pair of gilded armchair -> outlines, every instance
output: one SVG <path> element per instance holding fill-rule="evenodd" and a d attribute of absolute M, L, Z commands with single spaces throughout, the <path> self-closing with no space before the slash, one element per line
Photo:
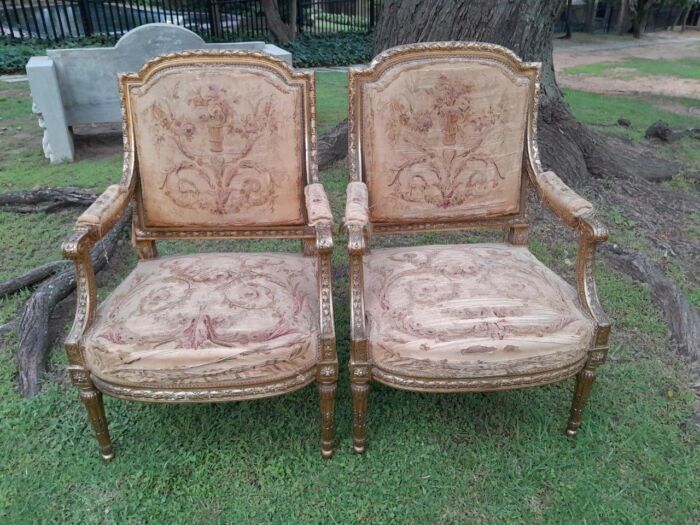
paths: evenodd
<path fill-rule="evenodd" d="M 78 220 L 76 229 L 62 249 L 75 262 L 78 286 L 77 316 L 66 342 L 71 380 L 78 386 L 105 460 L 114 457 L 101 395 L 152 402 L 215 402 L 277 396 L 317 382 L 320 395 L 322 456 L 332 457 L 337 368 L 331 289 L 332 214 L 316 168 L 314 74 L 295 70 L 266 55 L 238 52 L 212 53 L 194 52 L 156 58 L 137 73 L 119 77 L 124 113 L 125 161 L 122 182 L 109 188 Z M 508 50 L 495 46 L 452 42 L 398 47 L 379 55 L 368 68 L 350 70 L 349 181 L 344 226 L 349 239 L 352 340 L 350 370 L 353 404 L 353 441 L 356 452 L 365 451 L 369 384 L 372 379 L 400 389 L 440 392 L 486 391 L 539 385 L 578 376 L 567 433 L 575 435 L 596 371 L 606 356 L 609 324 L 597 301 L 593 272 L 595 246 L 607 237 L 604 228 L 595 221 L 591 205 L 567 188 L 553 173 L 540 170 L 535 137 L 539 65 L 523 63 Z M 571 287 L 527 251 L 527 189 L 532 183 L 547 204 L 581 235 L 576 288 Z M 132 242 L 141 261 L 98 308 L 89 250 L 132 205 Z M 158 257 L 155 243 L 160 239 L 301 238 L 304 253 L 235 253 Z M 495 227 L 506 231 L 504 243 L 369 249 L 371 237 L 388 234 Z"/>

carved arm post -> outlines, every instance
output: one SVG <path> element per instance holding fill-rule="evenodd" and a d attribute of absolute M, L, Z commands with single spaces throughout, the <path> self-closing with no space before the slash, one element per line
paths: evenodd
<path fill-rule="evenodd" d="M 321 183 L 312 183 L 305 187 L 306 206 L 309 225 L 314 227 L 316 237 L 314 249 L 317 255 L 317 267 L 319 299 L 321 339 L 320 344 L 321 357 L 318 368 L 317 380 L 320 397 L 322 423 L 321 428 L 321 442 L 322 454 L 326 459 L 332 456 L 334 438 L 333 434 L 338 373 L 338 361 L 336 351 L 332 297 L 331 258 L 333 249 L 332 230 L 332 214 L 327 196 Z M 308 247 L 304 253 L 308 255 Z"/>
<path fill-rule="evenodd" d="M 69 362 L 68 370 L 72 383 L 80 389 L 80 396 L 87 409 L 89 418 L 97 436 L 103 459 L 110 461 L 114 456 L 105 418 L 101 392 L 95 388 L 85 364 L 80 344 L 83 335 L 93 322 L 97 305 L 96 294 L 95 275 L 91 255 L 91 247 L 112 228 L 127 208 L 131 194 L 125 186 L 112 185 L 78 218 L 75 229 L 64 242 L 62 246 L 63 257 L 74 262 L 75 270 L 77 302 L 75 320 L 64 344 Z"/>
<path fill-rule="evenodd" d="M 529 170 L 530 178 L 544 203 L 565 223 L 579 232 L 580 236 L 577 261 L 576 289 L 580 304 L 595 323 L 596 327 L 587 360 L 577 379 L 570 419 L 566 432 L 570 435 L 575 435 L 580 423 L 582 412 L 597 374 L 597 368 L 605 362 L 608 350 L 608 339 L 611 325 L 608 317 L 603 310 L 598 298 L 594 272 L 597 246 L 608 239 L 608 229 L 597 219 L 592 205 L 573 191 L 551 171 L 543 172 L 536 169 Z"/>
<path fill-rule="evenodd" d="M 367 400 L 371 375 L 371 368 L 365 322 L 364 299 L 363 256 L 367 252 L 370 227 L 368 208 L 368 192 L 365 183 L 356 181 L 348 183 L 344 228 L 348 235 L 349 269 L 351 304 L 351 356 L 350 369 L 353 404 L 353 445 L 356 452 L 361 453 L 365 450 L 367 423 Z"/>

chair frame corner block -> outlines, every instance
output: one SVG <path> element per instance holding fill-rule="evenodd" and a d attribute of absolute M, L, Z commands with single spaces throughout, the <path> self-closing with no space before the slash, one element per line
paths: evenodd
<path fill-rule="evenodd" d="M 80 389 L 80 397 L 85 405 L 99 444 L 101 457 L 107 461 L 113 459 L 114 453 L 102 399 L 103 393 L 120 399 L 158 403 L 223 402 L 264 398 L 288 394 L 316 381 L 320 397 L 321 433 L 321 451 L 324 458 L 332 458 L 334 442 L 334 425 L 338 367 L 332 304 L 331 257 L 333 248 L 332 221 L 324 218 L 300 226 L 191 228 L 173 227 L 151 228 L 144 222 L 140 184 L 133 109 L 130 94 L 132 89 L 143 85 L 160 72 L 173 67 L 197 68 L 205 65 L 244 66 L 262 70 L 273 75 L 286 85 L 300 88 L 302 95 L 303 133 L 302 171 L 305 185 L 319 183 L 316 155 L 315 102 L 315 78 L 312 71 L 295 70 L 279 59 L 257 52 L 235 51 L 191 51 L 160 56 L 150 61 L 137 73 L 119 75 L 124 135 L 124 161 L 121 181 L 98 198 L 88 211 L 99 218 L 97 224 L 79 220 L 74 230 L 62 245 L 63 256 L 74 261 L 77 285 L 77 302 L 75 320 L 64 344 L 69 362 L 68 369 L 72 383 Z M 156 240 L 239 239 L 274 238 L 300 239 L 304 255 L 316 258 L 320 333 L 318 362 L 310 369 L 298 372 L 294 377 L 275 381 L 255 380 L 222 387 L 194 388 L 160 388 L 127 386 L 103 380 L 91 373 L 84 356 L 83 338 L 94 320 L 97 306 L 95 274 L 91 260 L 90 250 L 119 220 L 128 210 L 133 201 L 131 242 L 140 260 L 157 258 Z"/>
<path fill-rule="evenodd" d="M 576 376 L 576 381 L 570 415 L 565 433 L 574 437 L 581 423 L 581 417 L 599 366 L 605 362 L 608 350 L 608 338 L 611 325 L 598 300 L 594 275 L 596 247 L 608 237 L 607 228 L 598 221 L 592 208 L 579 213 L 570 206 L 566 197 L 571 195 L 585 202 L 554 176 L 559 185 L 547 184 L 539 158 L 537 138 L 540 69 L 542 64 L 523 62 L 511 51 L 498 45 L 461 42 L 436 42 L 405 45 L 389 49 L 376 57 L 369 66 L 350 68 L 349 73 L 349 131 L 348 162 L 350 183 L 366 184 L 363 156 L 363 91 L 365 84 L 377 81 L 395 65 L 419 60 L 456 57 L 477 60 L 496 65 L 511 75 L 527 79 L 529 90 L 520 192 L 519 210 L 512 215 L 459 221 L 441 221 L 371 222 L 368 213 L 363 220 L 348 219 L 347 210 L 350 205 L 350 193 L 343 226 L 348 235 L 351 324 L 351 349 L 350 372 L 353 408 L 353 448 L 358 454 L 366 450 L 369 384 L 374 380 L 391 387 L 405 390 L 427 392 L 481 392 L 514 389 L 548 384 Z M 544 203 L 564 222 L 579 233 L 575 286 L 581 309 L 594 323 L 594 333 L 586 356 L 573 366 L 549 372 L 529 375 L 470 378 L 445 378 L 404 376 L 374 367 L 370 353 L 365 311 L 365 293 L 362 256 L 369 253 L 370 236 L 433 231 L 448 231 L 490 228 L 505 230 L 505 242 L 512 245 L 528 245 L 527 197 L 529 185 L 533 186 Z M 364 205 L 368 211 L 367 188 L 365 184 Z"/>

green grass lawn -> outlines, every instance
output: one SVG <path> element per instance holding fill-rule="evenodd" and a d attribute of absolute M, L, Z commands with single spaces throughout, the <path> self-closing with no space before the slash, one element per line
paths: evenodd
<path fill-rule="evenodd" d="M 318 397 L 313 387 L 276 399 L 215 405 L 150 405 L 106 399 L 106 409 L 118 456 L 110 465 L 99 461 L 96 442 L 75 389 L 67 383 L 63 350 L 55 346 L 45 389 L 36 399 L 21 399 L 14 388 L 16 339 L 7 339 L 0 352 L 0 523 L 33 523 L 383 523 L 471 523 L 697 523 L 700 518 L 700 434 L 690 421 L 694 402 L 685 368 L 673 355 L 665 326 L 646 289 L 600 264 L 598 273 L 600 298 L 614 321 L 609 361 L 601 369 L 577 439 L 563 436 L 574 381 L 514 392 L 459 395 L 433 395 L 402 392 L 373 384 L 370 396 L 369 449 L 363 457 L 351 453 L 351 411 L 347 371 L 349 332 L 346 239 L 337 235 L 334 262 L 335 313 L 341 373 L 337 414 L 337 449 L 332 461 L 321 460 L 318 444 Z M 99 189 L 120 177 L 119 157 L 52 167 L 44 164 L 36 143 L 21 152 L 0 151 L 0 192 L 41 185 L 71 184 Z M 1 215 L 0 280 L 56 257 L 61 238 L 68 232 L 77 211 L 41 216 Z M 602 126 L 622 116 L 633 119 L 632 139 L 650 116 L 635 101 L 567 91 L 567 99 L 580 119 Z M 319 73 L 318 128 L 328 129 L 346 115 L 345 84 L 342 74 Z M 297 250 L 297 243 L 270 241 L 259 242 L 161 243 L 161 253 L 235 249 Z M 570 276 L 576 245 L 565 241 L 549 244 L 538 241 L 536 228 L 530 248 L 548 265 Z M 338 165 L 321 173 L 337 218 L 342 214 L 347 173 Z M 7 118 L 2 108 L 28 96 L 0 90 L 0 114 L 30 134 L 35 124 L 23 111 Z M 136 260 L 132 255 L 99 276 L 102 298 Z M 417 235 L 413 242 L 453 242 L 494 238 L 490 233 Z M 10 319 L 28 293 L 23 292 L 0 303 L 0 323 Z M 407 243 L 406 237 L 386 242 Z"/>

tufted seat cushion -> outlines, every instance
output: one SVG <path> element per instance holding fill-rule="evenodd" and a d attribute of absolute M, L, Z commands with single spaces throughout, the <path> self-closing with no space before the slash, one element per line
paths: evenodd
<path fill-rule="evenodd" d="M 440 378 L 466 378 L 539 373 L 572 365 L 584 358 L 592 338 L 595 324 L 581 311 L 574 289 L 535 258 L 526 248 L 502 244 L 472 244 L 376 249 L 364 258 L 365 298 L 372 365 L 388 372 L 409 376 Z"/>
<path fill-rule="evenodd" d="M 318 362 L 319 318 L 315 259 L 295 254 L 277 253 L 272 254 L 226 253 L 167 257 L 141 262 L 98 309 L 93 325 L 83 338 L 84 354 L 91 373 L 103 380 L 123 385 L 163 388 L 227 386 L 281 380 L 307 371 Z"/>

